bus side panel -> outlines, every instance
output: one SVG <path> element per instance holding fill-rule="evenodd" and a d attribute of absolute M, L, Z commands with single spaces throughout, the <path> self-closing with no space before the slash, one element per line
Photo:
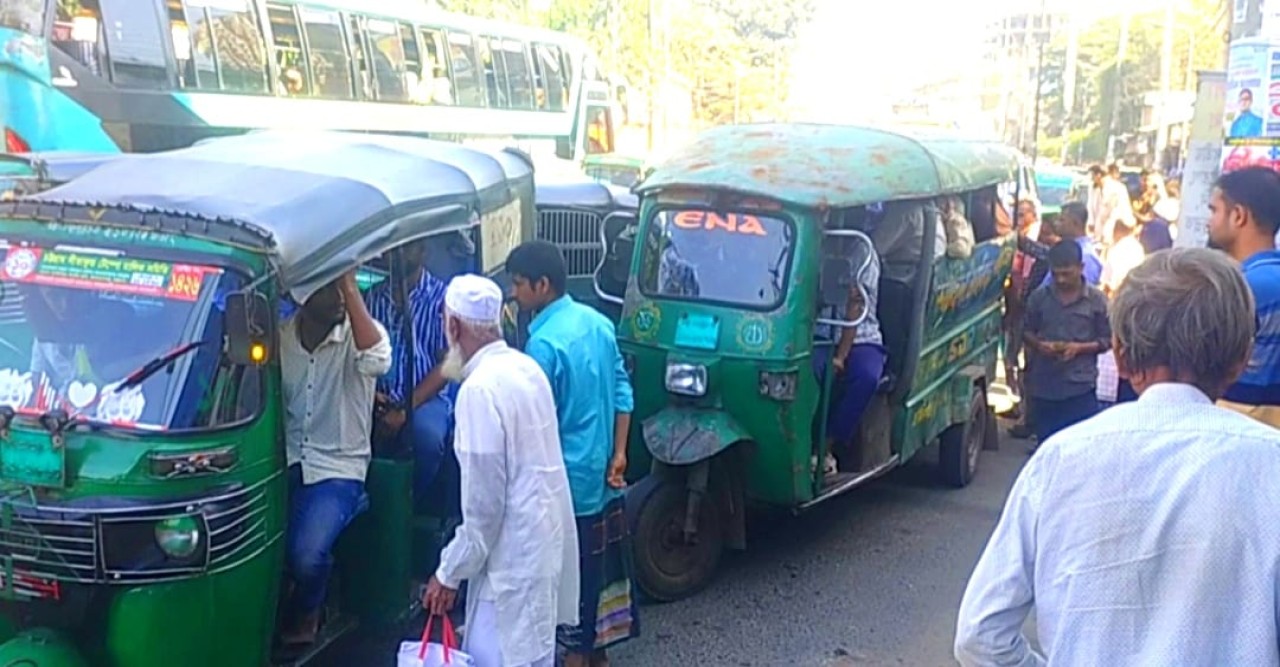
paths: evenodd
<path fill-rule="evenodd" d="M 8 67 L 0 66 L 0 125 L 10 129 L 29 146 L 31 151 L 65 150 L 116 153 L 121 150 L 104 130 L 99 118 L 58 89 L 41 83 Z"/>

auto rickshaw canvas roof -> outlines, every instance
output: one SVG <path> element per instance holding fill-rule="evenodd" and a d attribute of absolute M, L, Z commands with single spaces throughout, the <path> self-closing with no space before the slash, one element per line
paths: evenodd
<path fill-rule="evenodd" d="M 916 132 L 859 126 L 794 123 L 775 123 L 720 126 L 706 131 L 670 155 L 635 189 L 639 195 L 677 187 L 732 191 L 811 208 L 839 208 L 960 193 L 1012 180 L 1017 172 L 1018 152 L 994 140 L 966 138 L 942 132 Z"/>
<path fill-rule="evenodd" d="M 16 201 L 3 212 L 60 222 L 132 227 L 212 239 L 270 253 L 283 286 L 300 302 L 345 271 L 407 241 L 425 236 L 466 229 L 478 223 L 478 216 L 514 202 L 521 186 L 532 192 L 533 166 L 527 157 L 515 151 L 480 151 L 452 143 L 415 138 L 322 131 L 264 131 L 202 142 L 189 148 L 108 162 L 59 187 Z"/>
<path fill-rule="evenodd" d="M 638 208 L 638 198 L 627 189 L 589 179 L 584 178 L 551 182 L 539 181 L 536 187 L 536 203 L 540 206 L 553 206 L 569 208 L 577 207 L 588 208 L 617 208 L 634 210 Z"/>

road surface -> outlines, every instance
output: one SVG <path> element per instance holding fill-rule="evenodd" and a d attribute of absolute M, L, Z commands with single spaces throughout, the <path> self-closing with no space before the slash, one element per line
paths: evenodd
<path fill-rule="evenodd" d="M 704 592 L 687 601 L 641 608 L 642 636 L 612 653 L 614 667 L 772 667 L 776 665 L 826 667 L 901 665 L 912 667 L 954 665 L 951 655 L 956 610 L 969 574 L 1000 513 L 1006 495 L 1027 456 L 1025 443 L 1002 436 L 1000 451 L 984 452 L 976 480 L 963 491 L 943 487 L 935 480 L 936 447 L 925 451 L 907 466 L 882 479 L 798 517 L 755 517 L 749 527 L 750 550 L 727 556 L 719 576 Z M 365 638 L 360 647 L 342 646 L 325 656 L 324 667 L 394 666 L 395 638 Z"/>

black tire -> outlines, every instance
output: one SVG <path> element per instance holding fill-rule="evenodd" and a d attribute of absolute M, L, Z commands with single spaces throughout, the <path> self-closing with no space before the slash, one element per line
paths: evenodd
<path fill-rule="evenodd" d="M 940 438 L 940 472 L 943 482 L 955 488 L 963 488 L 971 482 L 977 472 L 979 455 L 987 442 L 987 433 L 991 423 L 986 396 L 978 387 L 973 391 L 967 418 L 964 423 L 953 425 L 943 432 Z"/>
<path fill-rule="evenodd" d="M 698 532 L 694 544 L 686 544 L 682 533 L 689 492 L 682 478 L 650 475 L 629 490 L 627 501 L 635 568 L 636 585 L 644 595 L 655 601 L 670 602 L 689 597 L 704 588 L 713 578 L 724 550 L 724 528 L 719 507 L 713 494 L 705 495 L 700 505 Z"/>

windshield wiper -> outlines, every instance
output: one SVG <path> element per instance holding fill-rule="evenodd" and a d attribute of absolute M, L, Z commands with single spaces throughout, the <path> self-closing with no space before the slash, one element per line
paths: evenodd
<path fill-rule="evenodd" d="M 113 394 L 138 386 L 149 378 L 168 366 L 177 359 L 204 345 L 208 341 L 195 341 L 178 347 L 149 361 L 138 369 L 130 374 L 114 389 Z"/>

